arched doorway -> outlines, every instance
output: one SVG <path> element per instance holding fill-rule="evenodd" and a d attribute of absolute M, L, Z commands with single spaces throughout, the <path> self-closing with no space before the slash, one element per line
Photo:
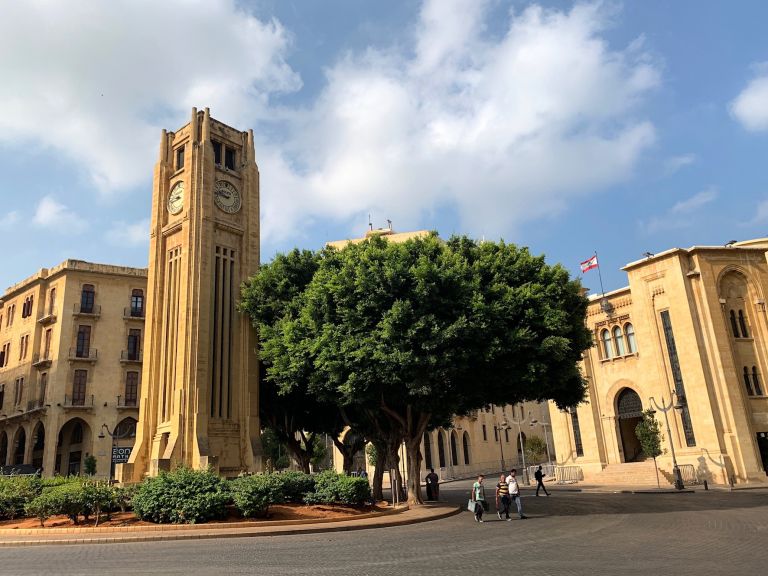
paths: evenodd
<path fill-rule="evenodd" d="M 463 448 L 464 464 L 469 466 L 470 462 L 470 449 L 469 434 L 465 431 L 462 437 Z"/>
<path fill-rule="evenodd" d="M 31 440 L 33 444 L 32 453 L 32 465 L 40 470 L 43 465 L 43 459 L 45 443 L 45 430 L 42 422 L 38 422 L 33 431 Z"/>
<path fill-rule="evenodd" d="M 432 459 L 431 438 L 429 432 L 425 432 L 423 437 L 424 447 L 424 452 L 425 466 L 427 470 L 431 469 L 433 468 Z"/>
<path fill-rule="evenodd" d="M 14 448 L 12 464 L 17 465 L 24 464 L 24 458 L 26 447 L 26 432 L 23 427 L 19 427 L 14 439 Z"/>
<path fill-rule="evenodd" d="M 5 466 L 8 461 L 8 435 L 4 430 L 0 435 L 0 466 Z"/>
<path fill-rule="evenodd" d="M 438 454 L 439 464 L 440 468 L 446 468 L 445 447 L 445 443 L 444 434 L 441 429 L 438 434 Z"/>
<path fill-rule="evenodd" d="M 450 437 L 451 459 L 452 465 L 456 466 L 459 464 L 457 444 L 455 431 L 452 431 Z"/>
<path fill-rule="evenodd" d="M 112 441 L 113 446 L 124 447 L 133 447 L 135 442 L 137 425 L 138 423 L 136 419 L 131 417 L 126 417 L 118 423 L 114 430 Z M 349 437 L 348 440 L 354 443 L 355 437 L 355 432 L 348 432 Z M 115 464 L 111 462 L 110 457 L 111 475 L 114 478 Z M 365 463 L 360 467 L 353 470 L 364 469 Z M 345 441 L 348 439 L 345 436 Z"/>
<path fill-rule="evenodd" d="M 80 475 L 83 470 L 83 459 L 91 453 L 92 437 L 89 425 L 80 418 L 73 418 L 64 424 L 61 428 L 58 436 L 55 471 L 64 475 Z"/>
<path fill-rule="evenodd" d="M 618 425 L 624 462 L 630 462 L 639 461 L 644 459 L 642 448 L 635 432 L 636 425 L 642 420 L 642 415 L 643 409 L 641 400 L 637 392 L 629 388 L 625 388 L 617 395 L 616 406 L 616 410 L 618 418 Z"/>

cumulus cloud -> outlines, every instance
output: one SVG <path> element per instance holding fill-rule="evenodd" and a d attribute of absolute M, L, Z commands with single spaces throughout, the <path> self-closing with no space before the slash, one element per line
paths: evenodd
<path fill-rule="evenodd" d="M 710 187 L 690 197 L 677 202 L 663 215 L 654 217 L 646 222 L 640 222 L 641 227 L 649 234 L 665 230 L 669 230 L 685 228 L 694 224 L 696 217 L 702 208 L 716 200 L 718 196 L 718 190 L 714 187 Z"/>
<path fill-rule="evenodd" d="M 44 228 L 56 233 L 65 234 L 77 234 L 83 231 L 87 226 L 87 222 L 65 205 L 60 203 L 49 195 L 42 198 L 36 208 L 33 218 L 33 223 L 40 228 Z"/>
<path fill-rule="evenodd" d="M 16 211 L 11 211 L 0 217 L 0 230 L 7 230 L 14 226 L 20 219 L 20 214 Z"/>
<path fill-rule="evenodd" d="M 629 178 L 640 155 L 655 141 L 654 126 L 639 116 L 638 106 L 661 81 L 658 67 L 644 49 L 641 37 L 622 50 L 611 47 L 602 35 L 615 13 L 598 4 L 580 4 L 568 11 L 548 10 L 535 5 L 509 17 L 502 37 L 494 39 L 485 30 L 488 2 L 450 0 L 448 8 L 443 1 L 431 0 L 424 2 L 411 46 L 400 51 L 392 47 L 349 53 L 327 70 L 327 85 L 313 105 L 292 120 L 292 137 L 283 149 L 273 149 L 262 156 L 263 232 L 267 238 L 291 237 L 298 223 L 321 217 L 363 222 L 368 211 L 392 218 L 401 230 L 415 224 L 423 216 L 445 205 L 457 210 L 468 233 L 506 234 L 521 222 L 558 213 L 575 200 Z"/>
<path fill-rule="evenodd" d="M 730 104 L 730 111 L 733 116 L 747 131 L 763 131 L 768 130 L 768 62 L 764 62 L 755 66 L 756 75 Z"/>
<path fill-rule="evenodd" d="M 32 140 L 54 148 L 79 164 L 100 190 L 106 193 L 137 184 L 147 178 L 157 149 L 160 128 L 183 125 L 193 106 L 209 106 L 227 116 L 223 119 L 235 124 L 258 117 L 265 109 L 270 94 L 299 88 L 299 79 L 282 59 L 290 41 L 284 29 L 276 21 L 262 21 L 238 8 L 234 0 L 167 0 L 159 3 L 154 0 L 72 0 L 67 2 L 31 1 L 4 3 L 0 27 L 0 69 L 4 70 L 0 90 L 0 141 Z"/>
<path fill-rule="evenodd" d="M 106 240 L 111 244 L 118 246 L 135 246 L 144 244 L 148 244 L 150 223 L 149 219 L 143 219 L 139 221 L 131 223 L 122 221 L 114 222 L 106 234 Z"/>

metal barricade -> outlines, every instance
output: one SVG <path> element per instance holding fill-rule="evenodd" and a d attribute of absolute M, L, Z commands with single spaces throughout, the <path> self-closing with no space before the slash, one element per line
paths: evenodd
<path fill-rule="evenodd" d="M 683 464 L 678 466 L 679 467 L 683 482 L 686 485 L 696 485 L 700 484 L 696 470 L 693 464 Z"/>
<path fill-rule="evenodd" d="M 555 477 L 558 484 L 568 484 L 583 481 L 584 478 L 582 469 L 578 466 L 557 466 L 555 469 Z"/>

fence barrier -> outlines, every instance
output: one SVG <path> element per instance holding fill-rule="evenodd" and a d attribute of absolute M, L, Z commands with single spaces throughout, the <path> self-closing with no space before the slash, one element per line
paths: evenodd
<path fill-rule="evenodd" d="M 584 478 L 581 467 L 575 466 L 557 466 L 555 469 L 555 477 L 558 484 L 564 484 L 575 483 L 583 480 Z"/>

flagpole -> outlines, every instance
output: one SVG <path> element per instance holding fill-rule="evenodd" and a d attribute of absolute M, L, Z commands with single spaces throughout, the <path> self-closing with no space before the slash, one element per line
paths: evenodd
<path fill-rule="evenodd" d="M 599 262 L 599 260 L 596 250 L 594 253 L 597 262 L 597 266 L 599 277 L 600 284 L 601 288 L 601 292 L 604 297 L 605 294 L 601 273 Z"/>

